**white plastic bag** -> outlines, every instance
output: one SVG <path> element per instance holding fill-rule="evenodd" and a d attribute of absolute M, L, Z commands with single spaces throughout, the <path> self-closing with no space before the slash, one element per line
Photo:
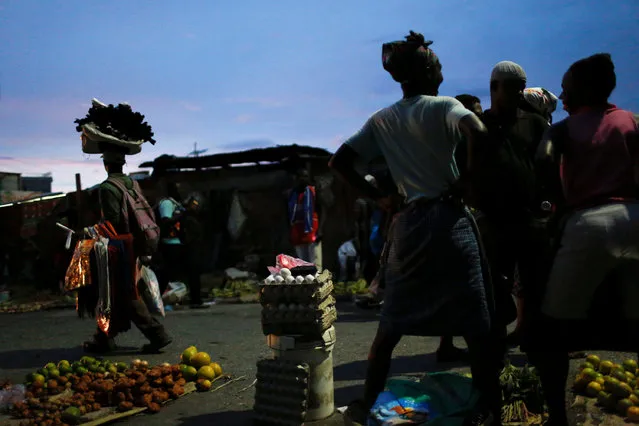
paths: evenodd
<path fill-rule="evenodd" d="M 20 384 L 21 385 L 14 385 L 4 389 L 0 390 L 0 412 L 4 412 L 16 403 L 21 402 L 25 399 L 25 394 L 26 390 L 25 386 Z"/>
<path fill-rule="evenodd" d="M 140 279 L 138 283 L 138 290 L 151 314 L 159 314 L 164 317 L 165 315 L 164 305 L 159 287 L 159 283 L 155 274 L 152 269 L 144 265 L 140 269 Z"/>
<path fill-rule="evenodd" d="M 168 288 L 162 296 L 162 300 L 165 305 L 172 305 L 181 302 L 188 294 L 188 289 L 184 283 L 180 282 L 168 282 Z"/>

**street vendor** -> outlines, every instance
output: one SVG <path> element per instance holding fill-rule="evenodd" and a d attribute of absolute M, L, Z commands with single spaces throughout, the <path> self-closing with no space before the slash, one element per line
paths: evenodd
<path fill-rule="evenodd" d="M 95 242 L 91 260 L 91 284 L 78 289 L 78 313 L 95 317 L 98 327 L 93 339 L 84 344 L 85 351 L 93 353 L 105 353 L 115 349 L 114 337 L 129 329 L 132 321 L 150 342 L 142 347 L 143 352 L 154 353 L 172 342 L 163 325 L 151 315 L 147 306 L 138 294 L 139 267 L 149 261 L 159 239 L 159 232 L 152 209 L 144 197 L 137 183 L 123 173 L 125 155 L 139 152 L 141 143 L 148 141 L 154 142 L 151 128 L 139 113 L 134 113 L 128 105 L 108 106 L 94 99 L 93 105 L 85 118 L 76 120 L 78 131 L 82 133 L 83 149 L 84 153 L 101 153 L 108 178 L 99 186 L 99 203 L 102 216 L 100 223 L 86 230 Z M 130 133 L 125 135 L 120 128 L 125 128 Z M 152 232 L 157 228 L 157 240 Z"/>
<path fill-rule="evenodd" d="M 399 191 L 405 197 L 406 205 L 395 217 L 388 238 L 388 250 L 385 273 L 385 289 L 381 320 L 370 351 L 363 401 L 351 404 L 347 413 L 352 419 L 364 423 L 385 385 L 394 349 L 404 335 L 436 336 L 447 335 L 466 336 L 470 354 L 473 382 L 481 395 L 476 408 L 466 419 L 466 424 L 482 424 L 492 417 L 494 424 L 499 424 L 501 415 L 501 391 L 499 385 L 499 363 L 494 359 L 493 344 L 490 336 L 492 308 L 488 298 L 490 281 L 485 279 L 477 231 L 469 211 L 462 203 L 461 196 L 466 186 L 465 176 L 460 177 L 454 155 L 456 147 L 465 136 L 468 146 L 468 172 L 473 173 L 473 149 L 484 140 L 486 130 L 479 118 L 454 98 L 437 96 L 443 77 L 439 60 L 422 35 L 413 32 L 403 41 L 383 44 L 383 66 L 402 87 L 403 99 L 373 114 L 360 130 L 343 144 L 332 158 L 329 164 L 345 182 L 384 207 L 389 207 L 389 201 L 381 191 L 368 183 L 357 171 L 355 165 L 360 159 L 367 163 L 379 156 L 384 157 Z"/>

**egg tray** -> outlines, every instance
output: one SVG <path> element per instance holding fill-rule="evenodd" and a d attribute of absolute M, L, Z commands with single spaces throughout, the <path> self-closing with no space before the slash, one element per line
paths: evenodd
<path fill-rule="evenodd" d="M 310 365 L 284 360 L 269 359 L 257 361 L 257 378 L 253 419 L 255 425 L 297 425 L 303 425 L 308 407 L 310 372 Z"/>
<path fill-rule="evenodd" d="M 263 320 L 272 321 L 286 321 L 286 319 L 308 321 L 320 320 L 325 314 L 325 312 L 335 307 L 336 301 L 334 297 L 329 294 L 326 298 L 321 301 L 317 305 L 313 303 L 307 306 L 304 306 L 300 304 L 290 304 L 282 303 L 278 305 L 276 304 L 271 304 L 263 305 L 261 314 Z"/>
<path fill-rule="evenodd" d="M 262 329 L 265 336 L 271 334 L 280 336 L 289 335 L 302 335 L 309 338 L 321 338 L 324 332 L 330 328 L 334 324 L 337 319 L 337 311 L 335 305 L 323 310 L 321 317 L 310 320 L 302 320 L 292 316 L 286 316 L 282 318 L 276 319 L 272 317 L 262 317 Z"/>
<path fill-rule="evenodd" d="M 261 285 L 260 292 L 260 303 L 264 306 L 268 304 L 295 303 L 308 305 L 309 304 L 318 304 L 333 293 L 334 287 L 332 280 L 324 282 L 315 282 L 308 284 L 277 284 Z"/>

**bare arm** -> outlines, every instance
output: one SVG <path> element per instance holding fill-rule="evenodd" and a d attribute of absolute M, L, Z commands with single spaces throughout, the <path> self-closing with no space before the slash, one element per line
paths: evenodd
<path fill-rule="evenodd" d="M 355 150 L 344 143 L 332 157 L 329 162 L 329 167 L 334 170 L 341 179 L 350 185 L 361 195 L 376 200 L 384 196 L 378 189 L 366 181 L 365 178 L 356 171 L 354 166 L 356 161 L 359 156 Z"/>
<path fill-rule="evenodd" d="M 487 135 L 487 130 L 485 126 L 475 114 L 471 114 L 460 119 L 459 123 L 459 127 L 467 142 L 467 157 L 466 172 L 468 175 L 472 175 L 475 166 L 477 162 L 476 155 L 477 157 L 477 149 L 481 147 L 485 140 Z"/>

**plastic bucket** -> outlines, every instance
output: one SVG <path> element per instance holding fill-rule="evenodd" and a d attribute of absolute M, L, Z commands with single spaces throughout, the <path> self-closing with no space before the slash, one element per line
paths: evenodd
<path fill-rule="evenodd" d="M 268 345 L 272 350 L 275 358 L 309 364 L 310 371 L 308 409 L 305 421 L 313 421 L 325 419 L 331 416 L 335 412 L 334 401 L 333 362 L 332 355 L 335 343 L 335 329 L 332 327 L 324 333 L 322 340 L 311 342 L 296 342 L 294 337 L 269 335 L 267 339 Z"/>

